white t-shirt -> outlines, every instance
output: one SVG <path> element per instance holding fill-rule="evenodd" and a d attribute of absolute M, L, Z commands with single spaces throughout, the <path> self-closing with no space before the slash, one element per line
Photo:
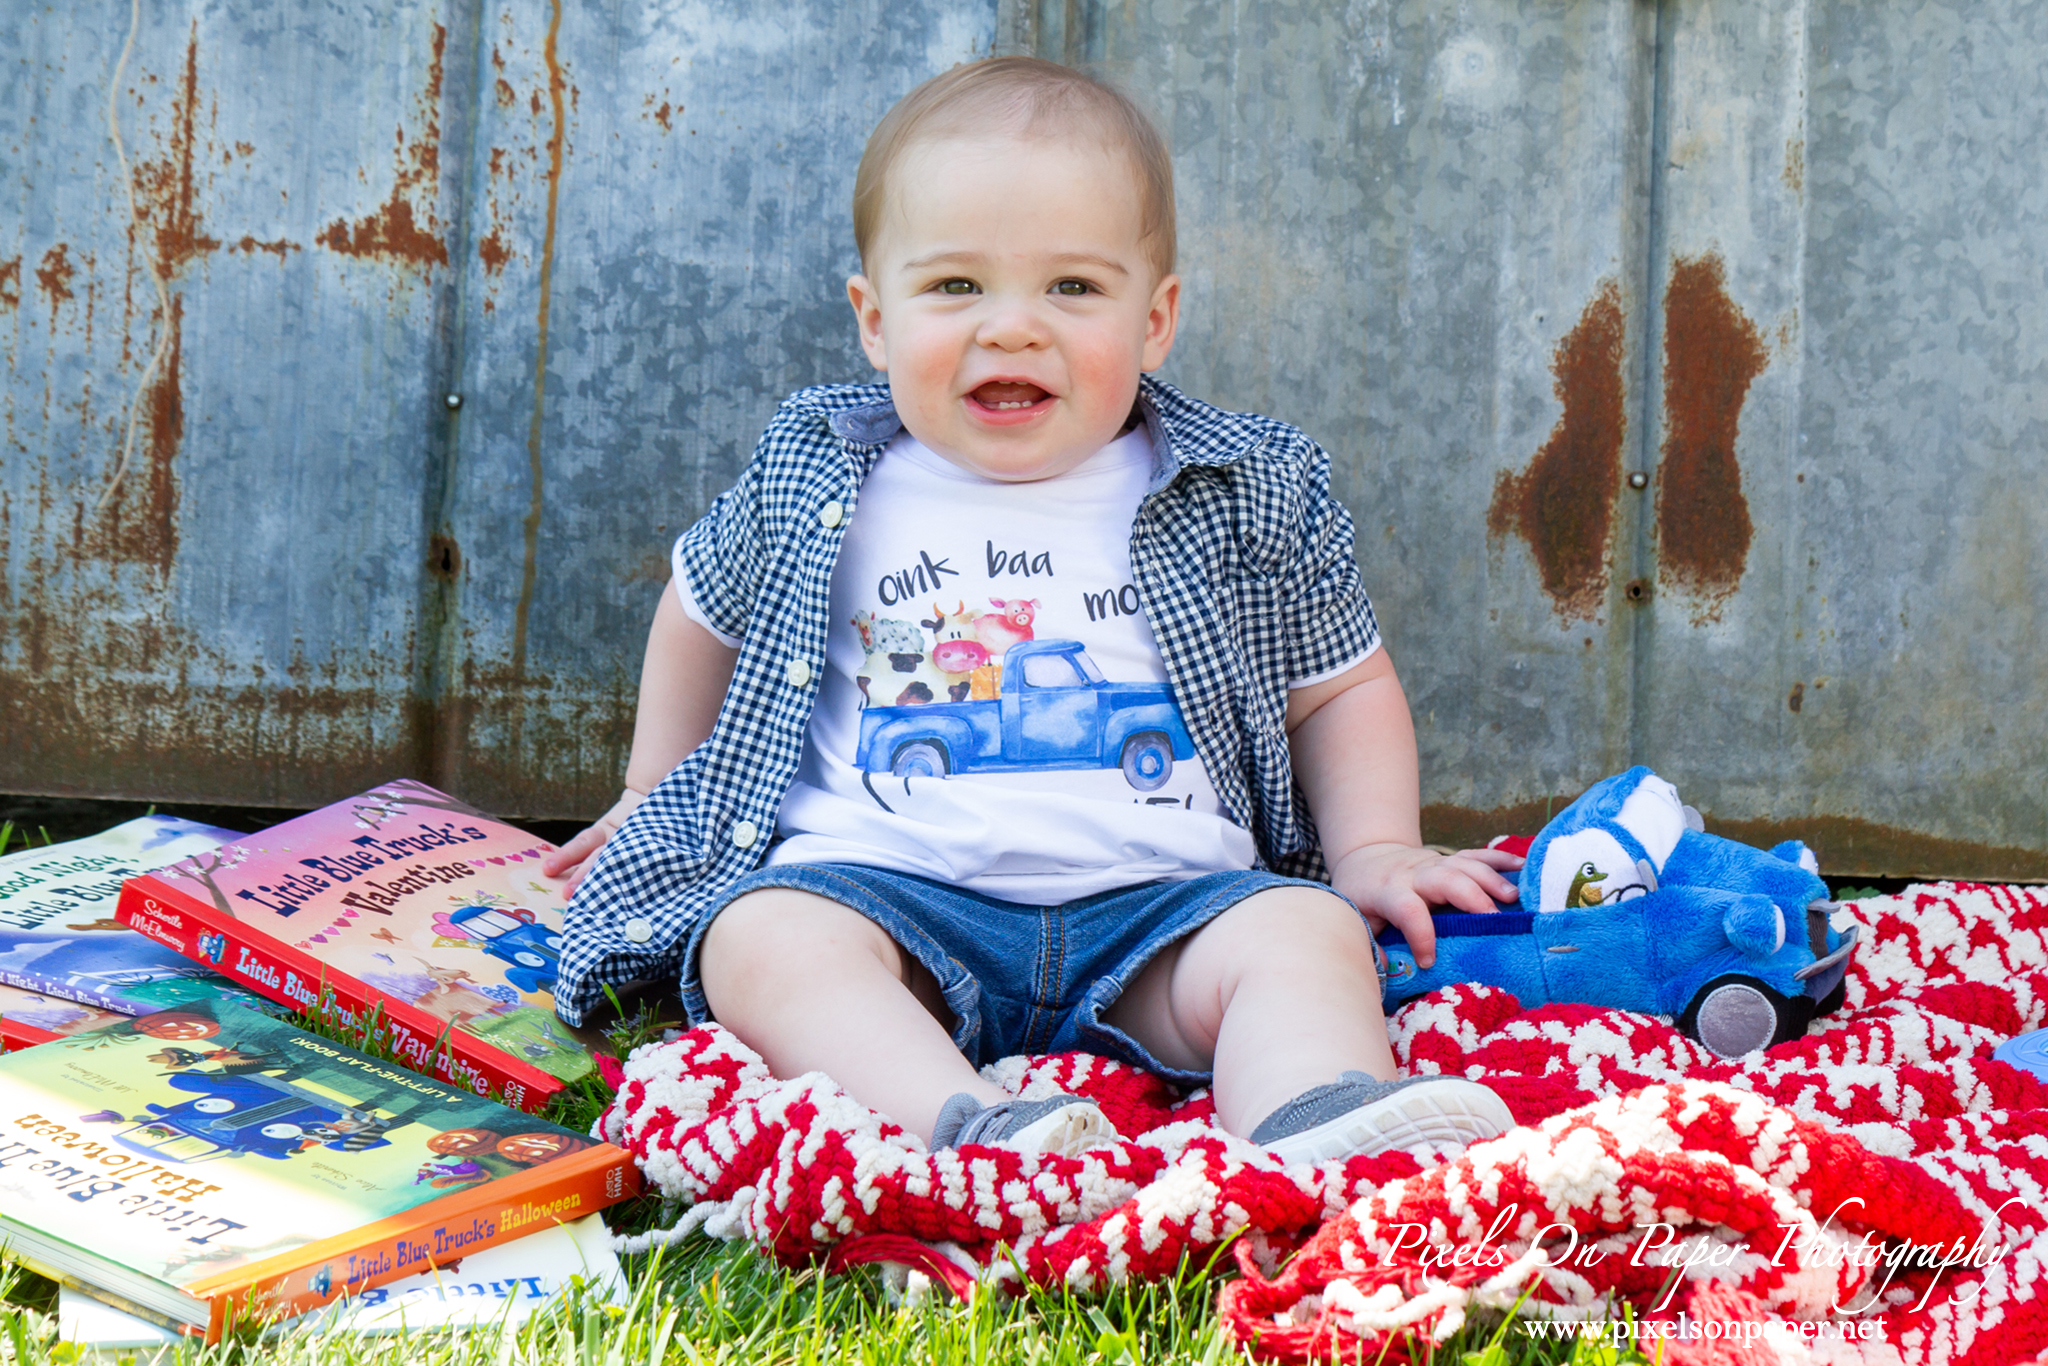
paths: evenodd
<path fill-rule="evenodd" d="M 919 874 L 1006 900 L 1050 905 L 1133 884 L 1254 866 L 1254 840 L 1225 814 L 1180 718 L 1133 575 L 1128 538 L 1154 464 L 1149 436 L 1139 427 L 1061 477 L 1026 483 L 993 482 L 959 468 L 902 433 L 883 451 L 865 480 L 832 577 L 827 662 L 795 781 L 783 799 L 768 863 L 851 863 Z M 675 575 L 688 615 L 709 627 L 690 597 L 680 564 Z"/>

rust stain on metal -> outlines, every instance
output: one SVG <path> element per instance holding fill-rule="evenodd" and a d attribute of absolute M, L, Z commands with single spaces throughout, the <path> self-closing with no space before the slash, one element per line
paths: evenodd
<path fill-rule="evenodd" d="M 1503 471 L 1497 479 L 1487 522 L 1492 537 L 1521 534 L 1534 554 L 1544 590 L 1563 621 L 1596 619 L 1605 598 L 1615 496 L 1620 485 L 1622 453 L 1627 423 L 1622 371 L 1626 325 L 1618 284 L 1606 280 L 1553 353 L 1554 393 L 1564 409 L 1546 441 L 1523 472 Z"/>
<path fill-rule="evenodd" d="M 0 308 L 17 309 L 21 301 L 21 276 L 22 258 L 18 256 L 0 261 Z"/>
<path fill-rule="evenodd" d="M 1787 701 L 1788 709 L 1791 713 L 1797 714 L 1802 711 L 1805 692 L 1805 685 L 1803 681 L 1796 681 L 1790 690 Z"/>
<path fill-rule="evenodd" d="M 462 562 L 459 546 L 453 537 L 445 533 L 436 533 L 430 539 L 428 562 L 428 571 L 436 577 L 450 581 L 455 580 L 460 574 Z"/>
<path fill-rule="evenodd" d="M 491 232 L 479 241 L 478 256 L 489 273 L 500 274 L 512 255 L 502 239 L 502 226 L 494 224 Z"/>
<path fill-rule="evenodd" d="M 135 604 L 110 585 L 61 604 L 28 596 L 0 605 L 0 628 L 30 646 L 19 663 L 0 669 L 0 732 L 10 739 L 0 758 L 0 785 L 9 791 L 173 801 L 220 800 L 296 804 L 331 800 L 392 775 L 422 771 L 405 681 L 411 647 L 409 632 L 386 662 L 373 654 L 315 666 L 296 659 L 280 670 L 257 670 L 197 641 L 177 623 L 132 615 Z"/>
<path fill-rule="evenodd" d="M 1801 839 L 1815 850 L 1822 872 L 1829 876 L 2019 880 L 2048 879 L 2048 851 L 1959 840 L 1852 816 L 1828 814 L 1747 820 L 1719 819 L 1709 812 L 1704 816 L 1710 832 L 1764 849 L 1787 839 Z M 1536 834 L 1548 820 L 1578 795 L 1570 793 L 1483 810 L 1443 803 L 1423 806 L 1421 814 L 1424 841 L 1453 847 L 1479 847 L 1499 835 Z"/>
<path fill-rule="evenodd" d="M 177 512 L 181 495 L 174 462 L 184 433 L 185 417 L 182 389 L 182 293 L 171 294 L 169 315 L 161 321 L 168 339 L 164 355 L 141 399 L 141 421 L 147 436 L 141 447 L 142 469 L 131 469 L 93 522 L 86 523 L 88 502 L 82 500 L 76 510 L 74 539 L 80 550 L 104 558 L 147 565 L 161 577 L 167 576 L 177 556 L 179 543 Z"/>
<path fill-rule="evenodd" d="M 436 24 L 427 82 L 420 101 L 420 133 L 408 143 L 403 126 L 396 130 L 393 185 L 389 198 L 371 214 L 352 223 L 337 218 L 315 237 L 316 243 L 341 255 L 413 265 L 429 270 L 436 265 L 447 266 L 450 259 L 431 210 L 420 211 L 408 196 L 416 191 L 431 196 L 438 186 L 440 129 L 439 112 L 443 80 L 446 28 Z"/>
<path fill-rule="evenodd" d="M 544 507 L 544 470 L 542 458 L 542 434 L 551 301 L 552 266 L 557 226 L 558 199 L 565 151 L 565 77 L 559 61 L 557 42 L 562 15 L 561 0 L 551 0 L 551 16 L 543 50 L 553 122 L 548 142 L 547 202 L 540 270 L 535 373 L 528 442 L 531 488 L 529 511 L 523 521 L 524 552 L 521 585 L 516 607 L 511 669 L 515 678 L 525 674 L 528 623 L 537 573 L 538 534 Z"/>
<path fill-rule="evenodd" d="M 178 554 L 180 488 L 175 465 L 185 425 L 182 385 L 182 294 L 164 288 L 190 264 L 220 249 L 221 241 L 206 232 L 199 205 L 197 112 L 200 105 L 197 21 L 193 22 L 173 100 L 169 133 L 158 158 L 135 165 L 131 179 L 137 216 L 126 229 L 131 257 L 124 284 L 123 361 L 132 358 L 129 329 L 133 316 L 134 250 L 144 244 L 160 300 L 156 319 L 162 352 L 137 400 L 137 416 L 146 434 L 141 471 L 119 469 L 117 483 L 88 521 L 84 502 L 77 509 L 74 538 L 81 553 L 146 565 L 165 578 Z"/>
<path fill-rule="evenodd" d="M 1740 413 L 1750 385 L 1769 363 L 1769 352 L 1755 324 L 1729 300 L 1721 257 L 1711 254 L 1675 259 L 1667 292 L 1664 367 L 1666 424 L 1656 506 L 1660 574 L 1695 598 L 1695 625 L 1718 618 L 1722 605 L 1739 585 L 1753 533 L 1736 456 Z"/>
<path fill-rule="evenodd" d="M 664 132 L 672 132 L 672 119 L 674 112 L 681 112 L 674 108 L 667 100 L 663 100 L 658 106 L 652 109 L 650 117 L 660 125 Z M 652 102 L 651 95 L 648 103 Z"/>
<path fill-rule="evenodd" d="M 1704 814 L 1710 832 L 1763 848 L 1793 837 L 1805 841 L 1815 852 L 1824 874 L 1911 878 L 1954 878 L 1980 880 L 2048 880 L 2048 851 L 1959 840 L 1852 816 L 1823 814 L 1779 819 L 1727 820 Z"/>
<path fill-rule="evenodd" d="M 516 94 L 508 81 L 501 77 L 496 79 L 494 89 L 497 102 L 501 108 L 508 108 L 516 101 Z"/>
<path fill-rule="evenodd" d="M 1540 798 L 1489 809 L 1478 809 L 1449 804 L 1429 804 L 1422 807 L 1421 819 L 1424 842 L 1456 848 L 1482 847 L 1499 835 L 1536 834 L 1551 816 L 1564 809 L 1578 794 L 1572 793 Z"/>
<path fill-rule="evenodd" d="M 220 241 L 206 233 L 198 206 L 195 173 L 196 139 L 195 121 L 200 99 L 197 82 L 198 41 L 195 21 L 187 46 L 184 68 L 172 109 L 172 133 L 160 159 L 138 165 L 133 176 L 138 206 L 153 228 L 156 272 L 165 282 L 176 277 L 189 263 L 221 248 Z"/>
<path fill-rule="evenodd" d="M 274 255 L 280 260 L 284 259 L 288 253 L 303 250 L 299 244 L 283 239 L 267 242 L 258 240 L 246 234 L 229 249 L 244 254 L 264 253 Z"/>
<path fill-rule="evenodd" d="M 69 284 L 75 275 L 75 268 L 69 259 L 67 243 L 57 243 L 45 253 L 35 273 L 36 279 L 49 301 L 53 322 L 59 306 L 75 297 Z"/>
<path fill-rule="evenodd" d="M 1802 193 L 1805 173 L 1803 139 L 1796 136 L 1787 140 L 1784 166 L 1781 174 L 1783 182 L 1795 194 Z"/>

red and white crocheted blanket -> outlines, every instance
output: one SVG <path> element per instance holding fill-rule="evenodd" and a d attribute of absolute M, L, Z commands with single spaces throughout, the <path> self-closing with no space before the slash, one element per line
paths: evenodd
<path fill-rule="evenodd" d="M 2048 1023 L 2048 890 L 1939 883 L 1852 907 L 1865 928 L 1842 1010 L 1760 1060 L 1720 1061 L 1654 1017 L 1575 1005 L 1525 1011 L 1505 992 L 1463 986 L 1410 1003 L 1389 1024 L 1403 1069 L 1482 1078 L 1505 1098 L 1523 1127 L 1436 1167 L 1403 1152 L 1293 1170 L 1217 1127 L 1205 1096 L 1182 1098 L 1153 1076 L 1083 1054 L 1007 1061 L 990 1070 L 997 1083 L 1026 1096 L 1068 1091 L 1094 1096 L 1129 1141 L 1070 1160 L 975 1147 L 937 1154 L 818 1075 L 779 1080 L 729 1034 L 713 1026 L 635 1052 L 599 1131 L 634 1152 L 654 1187 L 691 1205 L 676 1230 L 751 1241 L 787 1262 L 888 1260 L 916 1265 L 956 1286 L 1028 1279 L 1087 1290 L 1215 1256 L 1227 1241 L 1245 1275 L 1224 1285 L 1219 1308 L 1227 1330 L 1267 1359 L 1405 1359 L 1479 1309 L 1509 1306 L 1552 1319 L 1633 1318 L 1674 1333 L 1665 1361 L 1848 1362 L 2010 1366 L 2048 1349 L 2048 1086 L 1988 1056 L 1999 1041 Z"/>

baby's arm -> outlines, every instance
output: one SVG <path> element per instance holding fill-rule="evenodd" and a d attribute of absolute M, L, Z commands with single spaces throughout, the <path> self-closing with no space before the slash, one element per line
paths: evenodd
<path fill-rule="evenodd" d="M 1376 926 L 1389 922 L 1399 926 L 1424 968 L 1435 960 L 1429 905 L 1450 905 L 1466 911 L 1489 912 L 1518 894 L 1514 883 L 1500 874 L 1520 868 L 1521 858 L 1496 850 L 1468 850 L 1446 857 L 1421 846 L 1418 763 L 1412 721 L 1402 688 L 1386 651 L 1381 649 L 1336 678 L 1290 691 L 1286 718 L 1294 775 L 1306 798 L 1335 888 L 1359 906 Z"/>
<path fill-rule="evenodd" d="M 639 691 L 633 740 L 622 795 L 602 817 L 543 860 L 543 872 L 550 877 L 569 875 L 564 897 L 572 894 L 599 851 L 657 784 L 710 735 L 735 669 L 739 651 L 724 644 L 684 612 L 673 581 L 663 590 L 649 633 Z"/>

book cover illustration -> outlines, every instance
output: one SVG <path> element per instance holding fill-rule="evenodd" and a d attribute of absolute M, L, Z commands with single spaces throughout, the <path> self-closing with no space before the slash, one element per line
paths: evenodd
<path fill-rule="evenodd" d="M 14 1222 L 174 1286 L 191 1285 L 352 1231 L 449 1195 L 595 1146 L 589 1139 L 226 1001 L 127 1020 L 0 1058 L 0 1226 Z M 462 1236 L 442 1232 L 422 1254 L 443 1266 L 466 1251 Z M 332 1270 L 336 1282 L 362 1279 L 352 1257 Z"/>
<path fill-rule="evenodd" d="M 593 1067 L 588 1051 L 556 1018 L 552 1004 L 563 931 L 562 882 L 542 876 L 539 860 L 555 846 L 494 819 L 424 784 L 401 780 L 157 870 L 153 881 L 185 892 L 256 932 L 305 954 L 563 1081 L 575 1080 Z M 202 933 L 197 940 L 205 960 L 234 975 L 246 964 L 220 933 Z"/>
<path fill-rule="evenodd" d="M 173 817 L 150 814 L 82 839 L 19 851 L 0 859 L 0 981 L 46 997 L 59 997 L 123 1015 L 144 1014 L 193 1001 L 227 997 L 253 1005 L 255 996 L 229 985 L 225 979 L 119 923 L 113 916 L 121 886 L 127 879 L 170 862 L 218 847 L 223 841 L 242 838 L 238 833 Z"/>

